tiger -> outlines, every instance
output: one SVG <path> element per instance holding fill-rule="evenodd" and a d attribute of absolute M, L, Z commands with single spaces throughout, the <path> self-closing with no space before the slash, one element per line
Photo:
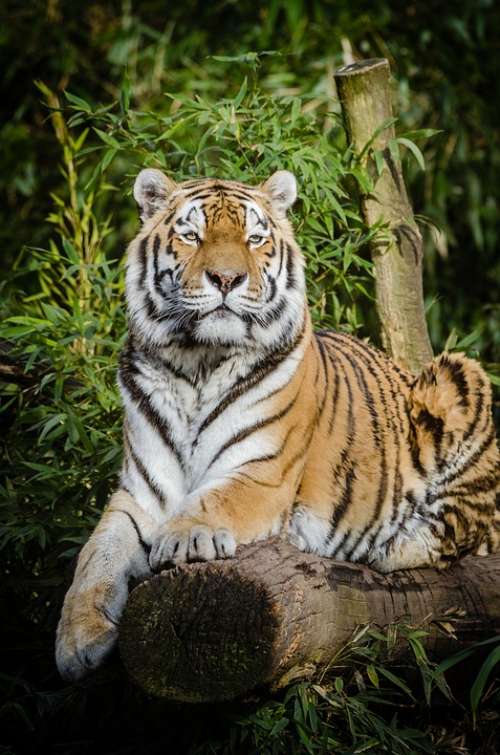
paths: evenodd
<path fill-rule="evenodd" d="M 478 362 L 458 353 L 441 353 L 415 377 L 373 346 L 343 331 L 314 331 L 306 297 L 305 262 L 286 214 L 298 196 L 294 174 L 281 169 L 259 185 L 205 177 L 177 183 L 155 168 L 141 170 L 133 189 L 143 225 L 127 250 L 126 277 L 128 337 L 119 361 L 118 382 L 124 408 L 122 468 L 118 487 L 78 559 L 74 579 L 64 601 L 56 639 L 56 663 L 63 678 L 78 679 L 99 665 L 114 646 L 131 579 L 141 580 L 169 565 L 234 557 L 238 545 L 278 536 L 290 540 L 299 550 L 367 565 L 383 573 L 426 566 L 444 568 L 466 553 L 485 555 L 499 548 L 500 516 L 497 500 L 499 462 L 489 380 Z"/>

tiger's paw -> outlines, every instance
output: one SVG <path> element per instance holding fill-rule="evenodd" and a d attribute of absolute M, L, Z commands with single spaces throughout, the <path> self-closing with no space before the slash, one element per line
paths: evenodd
<path fill-rule="evenodd" d="M 235 556 L 236 546 L 236 541 L 231 531 L 226 528 L 213 528 L 188 519 L 176 518 L 162 526 L 153 540 L 149 561 L 152 570 L 157 571 L 166 563 L 177 564 L 187 562 L 206 561 L 229 558 Z"/>
<path fill-rule="evenodd" d="M 66 596 L 56 635 L 56 664 L 62 678 L 68 681 L 77 681 L 99 666 L 115 645 L 117 640 L 119 620 L 128 595 L 128 585 L 124 583 L 107 584 L 99 583 L 84 590 L 72 586 Z"/>

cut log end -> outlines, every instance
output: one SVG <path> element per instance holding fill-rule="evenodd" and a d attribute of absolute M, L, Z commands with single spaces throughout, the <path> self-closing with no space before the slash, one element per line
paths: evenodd
<path fill-rule="evenodd" d="M 123 662 L 131 678 L 147 692 L 156 696 L 184 702 L 222 701 L 239 697 L 264 684 L 276 687 L 325 667 L 331 659 L 351 638 L 357 627 L 369 622 L 382 626 L 404 620 L 414 624 L 442 617 L 451 610 L 459 612 L 454 627 L 458 640 L 453 640 L 432 627 L 427 642 L 427 649 L 440 656 L 500 631 L 500 555 L 483 558 L 467 558 L 444 573 L 426 569 L 382 575 L 363 566 L 339 562 L 300 552 L 284 542 L 274 540 L 241 547 L 235 559 L 201 564 L 190 564 L 162 573 L 139 585 L 130 595 L 120 626 L 120 650 Z"/>
<path fill-rule="evenodd" d="M 131 595 L 122 620 L 120 636 L 120 651 L 129 674 L 142 688 L 155 695 L 185 702 L 218 701 L 233 698 L 257 685 L 269 675 L 276 632 L 277 618 L 264 586 L 260 582 L 255 583 L 215 562 L 165 572 L 138 586 Z"/>
<path fill-rule="evenodd" d="M 335 75 L 337 77 L 355 76 L 359 74 L 364 74 L 379 68 L 390 70 L 388 61 L 384 58 L 371 58 L 346 65 L 336 70 Z"/>

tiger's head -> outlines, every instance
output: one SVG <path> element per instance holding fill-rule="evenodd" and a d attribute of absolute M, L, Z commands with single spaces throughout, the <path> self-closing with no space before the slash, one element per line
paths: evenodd
<path fill-rule="evenodd" d="M 273 349 L 288 343 L 302 326 L 305 313 L 305 287 L 303 258 L 294 240 L 292 230 L 286 214 L 297 194 L 295 177 L 287 171 L 278 171 L 260 186 L 207 178 L 176 184 L 159 170 L 145 168 L 137 177 L 134 187 L 134 196 L 139 206 L 143 227 L 129 247 L 127 265 L 127 298 L 131 328 L 145 343 L 158 347 L 167 345 L 177 338 L 198 344 Z"/>

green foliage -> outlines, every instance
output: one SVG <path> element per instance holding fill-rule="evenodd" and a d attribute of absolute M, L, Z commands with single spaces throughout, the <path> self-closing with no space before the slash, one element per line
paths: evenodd
<path fill-rule="evenodd" d="M 443 673 L 472 657 L 477 657 L 478 653 L 492 644 L 495 645 L 483 662 L 470 689 L 469 696 L 470 707 L 473 717 L 473 723 L 476 724 L 478 710 L 481 702 L 487 693 L 495 697 L 499 696 L 498 684 L 494 677 L 491 683 L 491 676 L 500 669 L 500 635 L 487 640 L 475 644 L 470 647 L 463 650 L 440 663 L 436 670 L 439 675 Z M 489 682 L 492 688 L 486 689 Z"/>
<path fill-rule="evenodd" d="M 366 626 L 359 630 L 348 645 L 339 652 L 322 675 L 320 682 L 302 682 L 289 687 L 282 700 L 269 703 L 259 708 L 257 712 L 237 722 L 241 743 L 250 740 L 256 752 L 277 755 L 302 751 L 310 755 L 329 752 L 340 753 L 385 752 L 397 755 L 412 752 L 435 752 L 431 735 L 410 725 L 411 714 L 431 705 L 432 693 L 436 686 L 451 700 L 452 694 L 444 677 L 427 658 L 422 641 L 429 634 L 428 630 L 401 624 L 388 627 L 383 631 Z M 410 651 L 421 674 L 420 682 L 409 683 L 405 675 L 405 669 L 396 660 L 403 647 Z M 416 702 L 423 697 L 424 703 Z M 233 752 L 224 748 L 223 752 Z"/>
<path fill-rule="evenodd" d="M 14 265 L 11 280 L 12 292 L 5 302 L 0 337 L 8 351 L 8 359 L 22 365 L 24 389 L 11 383 L 4 386 L 2 414 L 17 442 L 5 444 L 4 477 L 0 526 L 0 546 L 12 559 L 39 571 L 45 553 L 54 547 L 58 556 L 62 545 L 66 545 L 66 556 L 75 555 L 76 547 L 67 548 L 69 543 L 82 544 L 106 499 L 121 451 L 119 444 L 120 409 L 114 384 L 117 354 L 125 332 L 123 285 L 117 265 L 103 254 L 102 245 L 109 232 L 108 221 L 95 218 L 94 210 L 99 191 L 83 193 L 79 187 L 77 166 L 84 139 L 72 139 L 58 114 L 53 123 L 63 151 L 62 171 L 68 184 L 68 199 L 53 195 L 54 208 L 48 219 L 55 231 L 47 249 L 25 249 Z M 37 284 L 29 294 L 23 290 L 23 283 L 36 276 Z"/>
<path fill-rule="evenodd" d="M 488 694 L 488 710 L 483 709 L 478 717 L 479 692 L 483 694 L 489 674 L 498 662 L 498 637 L 477 643 L 437 665 L 428 658 L 423 642 L 441 625 L 450 638 L 454 627 L 447 616 L 443 620 L 416 626 L 402 623 L 380 628 L 365 626 L 360 628 L 349 643 L 332 660 L 319 679 L 293 684 L 278 698 L 260 705 L 248 715 L 236 717 L 226 741 L 213 742 L 195 752 L 222 755 L 257 752 L 266 755 L 287 755 L 291 753 L 354 755 L 362 752 L 404 754 L 470 752 L 478 722 L 490 721 L 491 727 L 485 726 L 485 740 L 494 746 L 500 734 L 500 716 L 489 713 L 500 701 L 500 687 L 497 680 L 492 682 Z M 446 674 L 492 644 L 496 645 L 484 662 L 475 679 L 473 675 L 469 702 L 460 702 L 455 696 L 462 697 L 459 685 L 449 684 Z M 447 723 L 435 722 L 432 715 L 433 707 L 447 705 Z M 454 750 L 460 741 L 463 749 Z"/>
<path fill-rule="evenodd" d="M 263 704 L 254 712 L 236 720 L 229 746 L 226 742 L 211 751 L 225 755 L 244 751 L 264 753 L 268 755 L 286 755 L 290 753 L 336 753 L 346 755 L 365 752 L 394 754 L 452 752 L 449 748 L 456 739 L 454 716 L 463 717 L 462 739 L 463 743 L 477 727 L 479 706 L 489 680 L 489 704 L 494 707 L 500 700 L 500 685 L 489 677 L 499 662 L 499 637 L 477 643 L 436 665 L 428 657 L 424 645 L 433 628 L 429 624 L 417 626 L 401 623 L 380 629 L 367 626 L 360 628 L 350 643 L 341 650 L 318 680 L 296 683 L 288 688 L 282 698 Z M 486 658 L 472 683 L 469 701 L 459 702 L 455 697 L 461 691 L 452 689 L 445 674 L 493 644 L 497 645 Z M 430 715 L 433 705 L 447 701 L 451 727 L 435 725 Z M 493 716 L 493 729 L 499 735 L 500 716 Z M 450 621 L 435 622 L 434 631 L 440 624 L 452 630 Z"/>

